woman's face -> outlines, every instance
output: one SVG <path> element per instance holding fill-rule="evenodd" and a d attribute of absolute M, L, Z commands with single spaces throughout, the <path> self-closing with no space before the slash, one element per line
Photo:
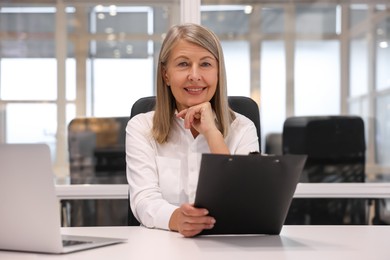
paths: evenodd
<path fill-rule="evenodd" d="M 170 86 L 172 92 L 176 101 L 177 110 L 180 111 L 184 109 L 210 100 L 215 94 L 218 82 L 218 63 L 214 56 L 207 50 L 197 45 L 181 40 L 175 46 L 172 50 L 163 74 L 166 85 Z"/>

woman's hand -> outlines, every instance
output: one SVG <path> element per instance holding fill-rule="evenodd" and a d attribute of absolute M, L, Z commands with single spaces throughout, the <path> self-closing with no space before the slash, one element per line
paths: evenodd
<path fill-rule="evenodd" d="M 214 114 L 210 102 L 205 102 L 200 104 L 190 107 L 179 112 L 176 116 L 184 119 L 184 124 L 185 128 L 190 129 L 192 128 L 204 136 L 208 143 L 209 147 L 211 153 L 222 154 L 229 154 L 230 152 L 225 142 L 222 134 L 218 128 L 216 124 Z"/>
<path fill-rule="evenodd" d="M 198 132 L 203 135 L 207 136 L 207 134 L 213 131 L 219 131 L 215 122 L 214 114 L 210 102 L 205 102 L 200 104 L 190 107 L 179 112 L 176 116 L 184 119 L 184 125 L 186 129 L 194 128 Z"/>
<path fill-rule="evenodd" d="M 208 210 L 201 208 L 196 208 L 191 204 L 186 203 L 181 205 L 181 207 L 175 210 L 172 215 L 169 222 L 169 228 L 180 233 L 185 237 L 192 237 L 200 233 L 204 229 L 211 229 L 214 227 L 215 219 L 208 215 Z"/>

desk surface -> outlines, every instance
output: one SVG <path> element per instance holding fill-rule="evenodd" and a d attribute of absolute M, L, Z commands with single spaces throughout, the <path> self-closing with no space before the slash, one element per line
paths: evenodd
<path fill-rule="evenodd" d="M 0 259 L 22 260 L 27 259 L 83 259 L 92 259 L 97 260 L 101 259 L 130 260 L 146 259 L 161 260 L 165 259 L 174 260 L 210 259 L 215 260 L 243 259 L 247 260 L 254 259 L 271 259 L 324 260 L 352 259 L 357 260 L 373 259 L 378 260 L 390 260 L 390 249 L 388 239 L 390 235 L 390 226 L 284 226 L 280 236 L 224 236 L 185 238 L 174 232 L 150 229 L 142 227 L 81 227 L 63 228 L 63 234 L 119 237 L 129 239 L 126 243 L 120 244 L 64 255 L 54 255 L 0 251 Z"/>

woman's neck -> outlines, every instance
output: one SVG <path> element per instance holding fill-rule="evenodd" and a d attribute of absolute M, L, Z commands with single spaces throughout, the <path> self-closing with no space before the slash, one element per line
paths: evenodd
<path fill-rule="evenodd" d="M 197 132 L 192 126 L 190 130 L 194 138 L 195 139 L 199 134 L 198 130 Z"/>

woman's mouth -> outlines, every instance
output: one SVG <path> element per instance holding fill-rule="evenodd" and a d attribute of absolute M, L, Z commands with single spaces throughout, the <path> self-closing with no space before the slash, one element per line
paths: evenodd
<path fill-rule="evenodd" d="M 187 87 L 189 88 L 184 88 L 188 93 L 192 93 L 194 94 L 199 93 L 205 89 L 207 88 L 205 87 Z"/>

